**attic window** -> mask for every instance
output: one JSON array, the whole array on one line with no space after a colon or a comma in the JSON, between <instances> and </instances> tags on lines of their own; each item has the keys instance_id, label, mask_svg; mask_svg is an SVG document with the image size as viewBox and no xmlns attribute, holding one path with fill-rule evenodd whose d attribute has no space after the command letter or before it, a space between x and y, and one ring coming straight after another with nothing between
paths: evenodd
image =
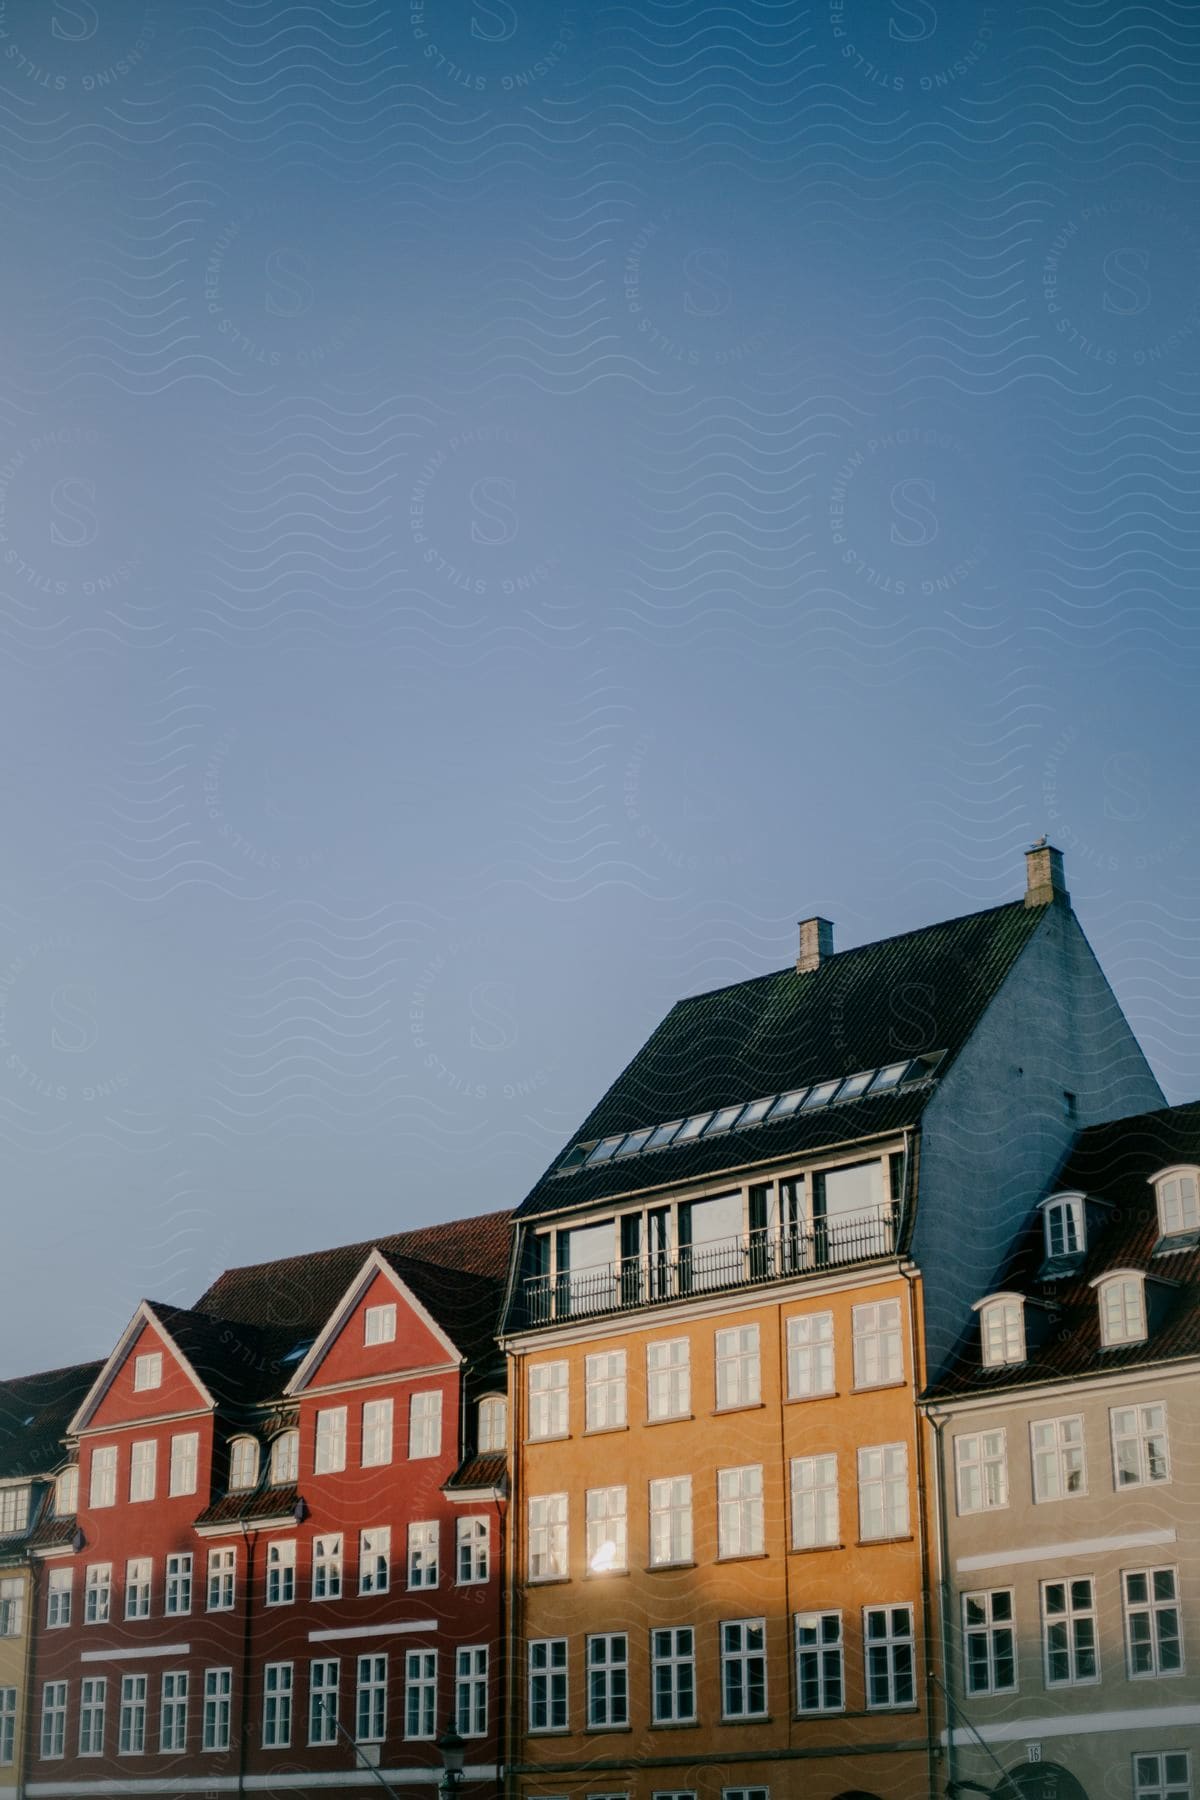
<instances>
[{"instance_id":1,"label":"attic window","mask_svg":"<svg viewBox=\"0 0 1200 1800\"><path fill-rule=\"evenodd\" d=\"M1197 1179L1199 1172L1195 1167L1175 1167L1163 1171L1151 1178L1156 1191L1160 1230L1164 1238L1200 1230L1200 1190Z\"/></svg>"},{"instance_id":2,"label":"attic window","mask_svg":"<svg viewBox=\"0 0 1200 1800\"><path fill-rule=\"evenodd\" d=\"M628 1134L621 1145L618 1154L625 1156L634 1154L644 1148L652 1135L654 1127L637 1130Z\"/></svg>"},{"instance_id":3,"label":"attic window","mask_svg":"<svg viewBox=\"0 0 1200 1800\"><path fill-rule=\"evenodd\" d=\"M1095 1284L1098 1288L1101 1340L1104 1348L1145 1341L1147 1333L1143 1276L1137 1271L1121 1272L1107 1277Z\"/></svg>"},{"instance_id":4,"label":"attic window","mask_svg":"<svg viewBox=\"0 0 1200 1800\"><path fill-rule=\"evenodd\" d=\"M775 1096L771 1096L749 1103L745 1108L738 1121L738 1128L741 1129L761 1123L774 1103Z\"/></svg>"},{"instance_id":5,"label":"attic window","mask_svg":"<svg viewBox=\"0 0 1200 1800\"><path fill-rule=\"evenodd\" d=\"M710 1112L704 1112L691 1116L686 1119L673 1140L676 1145L696 1138L704 1128L712 1116Z\"/></svg>"},{"instance_id":6,"label":"attic window","mask_svg":"<svg viewBox=\"0 0 1200 1800\"><path fill-rule=\"evenodd\" d=\"M1026 1347L1022 1297L1013 1295L995 1297L979 1304L982 1358L985 1367L998 1367L1023 1363L1026 1359Z\"/></svg>"},{"instance_id":7,"label":"attic window","mask_svg":"<svg viewBox=\"0 0 1200 1800\"><path fill-rule=\"evenodd\" d=\"M890 1064L879 1070L874 1079L869 1090L872 1095L891 1089L898 1085L909 1065L907 1061Z\"/></svg>"},{"instance_id":8,"label":"attic window","mask_svg":"<svg viewBox=\"0 0 1200 1800\"><path fill-rule=\"evenodd\" d=\"M250 1437L238 1437L231 1441L229 1455L229 1491L244 1491L254 1488L258 1480L259 1448L257 1441Z\"/></svg>"},{"instance_id":9,"label":"attic window","mask_svg":"<svg viewBox=\"0 0 1200 1800\"><path fill-rule=\"evenodd\" d=\"M160 1388L162 1382L163 1357L161 1351L139 1355L135 1358L133 1387L136 1393Z\"/></svg>"},{"instance_id":10,"label":"attic window","mask_svg":"<svg viewBox=\"0 0 1200 1800\"><path fill-rule=\"evenodd\" d=\"M837 1097L839 1101L857 1098L866 1091L873 1078L875 1071L866 1071L848 1077L842 1083L837 1092Z\"/></svg>"},{"instance_id":11,"label":"attic window","mask_svg":"<svg viewBox=\"0 0 1200 1800\"><path fill-rule=\"evenodd\" d=\"M55 1513L58 1518L72 1517L78 1509L79 1476L78 1465L72 1464L60 1471L56 1479L55 1490Z\"/></svg>"},{"instance_id":12,"label":"attic window","mask_svg":"<svg viewBox=\"0 0 1200 1800\"><path fill-rule=\"evenodd\" d=\"M312 1346L314 1340L310 1338L300 1340L280 1359L282 1364L294 1364L300 1362Z\"/></svg>"},{"instance_id":13,"label":"attic window","mask_svg":"<svg viewBox=\"0 0 1200 1800\"><path fill-rule=\"evenodd\" d=\"M708 1137L732 1129L744 1107L740 1104L723 1107L713 1114L708 1124L704 1130L704 1136Z\"/></svg>"},{"instance_id":14,"label":"attic window","mask_svg":"<svg viewBox=\"0 0 1200 1800\"><path fill-rule=\"evenodd\" d=\"M810 1089L799 1110L806 1111L826 1105L831 1101L841 1083L836 1079L818 1084Z\"/></svg>"},{"instance_id":15,"label":"attic window","mask_svg":"<svg viewBox=\"0 0 1200 1800\"><path fill-rule=\"evenodd\" d=\"M659 1126L653 1133L647 1146L651 1150L663 1147L673 1141L683 1124L683 1120L676 1120Z\"/></svg>"},{"instance_id":16,"label":"attic window","mask_svg":"<svg viewBox=\"0 0 1200 1800\"><path fill-rule=\"evenodd\" d=\"M27 1485L0 1488L0 1534L13 1534L26 1531L29 1519L31 1488Z\"/></svg>"},{"instance_id":17,"label":"attic window","mask_svg":"<svg viewBox=\"0 0 1200 1800\"><path fill-rule=\"evenodd\" d=\"M590 1168L611 1158L624 1139L627 1133L621 1133L601 1140L590 1153L587 1159L587 1164Z\"/></svg>"},{"instance_id":18,"label":"attic window","mask_svg":"<svg viewBox=\"0 0 1200 1800\"><path fill-rule=\"evenodd\" d=\"M1083 1202L1079 1197L1068 1197L1049 1201L1044 1210L1045 1253L1049 1257L1056 1258L1081 1253L1086 1247L1086 1225Z\"/></svg>"},{"instance_id":19,"label":"attic window","mask_svg":"<svg viewBox=\"0 0 1200 1800\"><path fill-rule=\"evenodd\" d=\"M394 1341L396 1334L396 1306L394 1302L370 1306L365 1309L364 1318L364 1344L368 1346L383 1344Z\"/></svg>"},{"instance_id":20,"label":"attic window","mask_svg":"<svg viewBox=\"0 0 1200 1800\"><path fill-rule=\"evenodd\" d=\"M299 1466L299 1432L294 1429L289 1429L276 1436L272 1442L270 1468L272 1485L293 1485L298 1480Z\"/></svg>"},{"instance_id":21,"label":"attic window","mask_svg":"<svg viewBox=\"0 0 1200 1800\"><path fill-rule=\"evenodd\" d=\"M507 1405L503 1396L487 1396L480 1400L478 1411L478 1449L480 1453L502 1452L506 1449Z\"/></svg>"},{"instance_id":22,"label":"attic window","mask_svg":"<svg viewBox=\"0 0 1200 1800\"><path fill-rule=\"evenodd\" d=\"M791 1116L796 1112L808 1091L807 1087L792 1090L779 1096L770 1113L770 1122Z\"/></svg>"}]
</instances>

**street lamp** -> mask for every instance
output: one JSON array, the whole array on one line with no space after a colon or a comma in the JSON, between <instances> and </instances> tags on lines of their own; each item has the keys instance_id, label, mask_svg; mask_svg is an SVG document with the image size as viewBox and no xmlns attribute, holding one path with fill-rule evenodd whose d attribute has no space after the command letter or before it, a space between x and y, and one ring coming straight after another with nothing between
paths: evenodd
<instances>
[{"instance_id":1,"label":"street lamp","mask_svg":"<svg viewBox=\"0 0 1200 1800\"><path fill-rule=\"evenodd\" d=\"M441 1737L437 1739L436 1746L442 1757L445 1773L439 1785L440 1800L455 1800L462 1777L466 1746L465 1741L456 1729L453 1716L451 1716Z\"/></svg>"}]
</instances>

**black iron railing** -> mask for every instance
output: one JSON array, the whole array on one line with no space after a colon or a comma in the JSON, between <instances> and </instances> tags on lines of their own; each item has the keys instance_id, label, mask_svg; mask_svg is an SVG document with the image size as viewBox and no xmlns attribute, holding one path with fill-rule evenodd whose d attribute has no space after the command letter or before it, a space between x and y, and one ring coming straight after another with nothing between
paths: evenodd
<instances>
[{"instance_id":1,"label":"black iron railing","mask_svg":"<svg viewBox=\"0 0 1200 1800\"><path fill-rule=\"evenodd\" d=\"M528 1278L524 1283L526 1322L531 1325L621 1312L657 1302L745 1287L867 1261L895 1252L898 1207L891 1203L865 1212L812 1222L800 1226L768 1229L706 1245L645 1254L578 1272Z\"/></svg>"}]
</instances>

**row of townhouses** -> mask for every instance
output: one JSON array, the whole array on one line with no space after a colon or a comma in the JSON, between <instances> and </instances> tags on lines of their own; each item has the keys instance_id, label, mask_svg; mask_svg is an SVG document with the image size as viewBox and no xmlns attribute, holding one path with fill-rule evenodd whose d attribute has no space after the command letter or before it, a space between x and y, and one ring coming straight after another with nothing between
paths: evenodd
<instances>
[{"instance_id":1,"label":"row of townhouses","mask_svg":"<svg viewBox=\"0 0 1200 1800\"><path fill-rule=\"evenodd\" d=\"M795 966L677 1004L516 1209L222 1273L189 1309L145 1300L106 1360L0 1383L0 1800L264 1794L301 1800L442 1785L476 1800L911 1800L979 1793L1005 1800L1200 1800L1200 1104L1169 1108L1072 912L1057 850L1029 851L1026 891L1016 902L838 954L826 920L804 921Z\"/></svg>"}]
</instances>

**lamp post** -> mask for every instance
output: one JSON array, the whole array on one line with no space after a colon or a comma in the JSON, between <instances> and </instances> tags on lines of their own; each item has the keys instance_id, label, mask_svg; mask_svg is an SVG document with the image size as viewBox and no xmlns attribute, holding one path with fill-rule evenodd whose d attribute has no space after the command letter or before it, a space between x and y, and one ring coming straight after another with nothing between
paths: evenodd
<instances>
[{"instance_id":1,"label":"lamp post","mask_svg":"<svg viewBox=\"0 0 1200 1800\"><path fill-rule=\"evenodd\" d=\"M462 1779L466 1745L456 1728L453 1716L451 1716L442 1735L438 1738L436 1746L442 1757L445 1773L439 1785L440 1800L456 1800Z\"/></svg>"}]
</instances>

